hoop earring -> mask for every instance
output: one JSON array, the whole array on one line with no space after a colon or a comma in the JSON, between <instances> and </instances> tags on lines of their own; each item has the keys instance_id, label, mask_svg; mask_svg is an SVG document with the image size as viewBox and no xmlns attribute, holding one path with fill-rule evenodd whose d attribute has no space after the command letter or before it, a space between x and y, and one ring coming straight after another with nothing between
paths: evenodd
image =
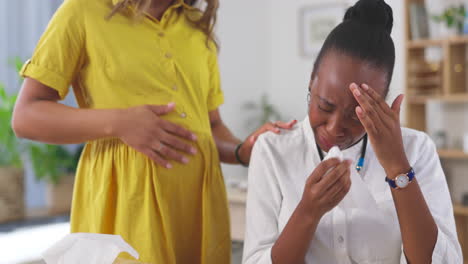
<instances>
[{"instance_id":1,"label":"hoop earring","mask_svg":"<svg viewBox=\"0 0 468 264\"><path fill-rule=\"evenodd\" d=\"M310 90L307 95L307 102L309 106L310 104L310 99L311 95L310 94Z\"/></svg>"}]
</instances>

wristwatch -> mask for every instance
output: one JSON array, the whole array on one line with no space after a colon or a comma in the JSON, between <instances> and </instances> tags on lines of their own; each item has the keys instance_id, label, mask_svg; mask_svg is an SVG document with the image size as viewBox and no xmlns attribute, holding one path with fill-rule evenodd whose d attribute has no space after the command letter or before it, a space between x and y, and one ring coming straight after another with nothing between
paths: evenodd
<instances>
[{"instance_id":1,"label":"wristwatch","mask_svg":"<svg viewBox=\"0 0 468 264\"><path fill-rule=\"evenodd\" d=\"M387 177L386 176L385 180L390 186L391 187L395 189L401 189L405 188L411 183L415 176L415 173L412 167L407 174L401 174L396 177L395 180L390 179Z\"/></svg>"}]
</instances>

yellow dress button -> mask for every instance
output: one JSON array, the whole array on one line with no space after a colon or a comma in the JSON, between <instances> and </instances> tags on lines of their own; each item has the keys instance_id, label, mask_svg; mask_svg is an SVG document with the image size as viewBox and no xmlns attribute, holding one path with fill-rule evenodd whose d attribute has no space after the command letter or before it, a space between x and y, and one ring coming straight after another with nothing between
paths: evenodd
<instances>
[{"instance_id":1,"label":"yellow dress button","mask_svg":"<svg viewBox=\"0 0 468 264\"><path fill-rule=\"evenodd\" d=\"M163 37L166 35L162 32L160 32L159 31L158 36Z\"/></svg>"},{"instance_id":2,"label":"yellow dress button","mask_svg":"<svg viewBox=\"0 0 468 264\"><path fill-rule=\"evenodd\" d=\"M172 54L171 53L167 53L166 52L165 57L169 59L172 58Z\"/></svg>"},{"instance_id":3,"label":"yellow dress button","mask_svg":"<svg viewBox=\"0 0 468 264\"><path fill-rule=\"evenodd\" d=\"M175 91L179 89L178 88L177 85L175 85L171 88Z\"/></svg>"}]
</instances>

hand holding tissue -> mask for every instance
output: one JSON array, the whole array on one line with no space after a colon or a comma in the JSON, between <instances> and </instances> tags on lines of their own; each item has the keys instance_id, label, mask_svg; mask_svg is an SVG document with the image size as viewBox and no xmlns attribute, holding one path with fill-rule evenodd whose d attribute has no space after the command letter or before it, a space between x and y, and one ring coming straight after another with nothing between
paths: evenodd
<instances>
[{"instance_id":1,"label":"hand holding tissue","mask_svg":"<svg viewBox=\"0 0 468 264\"><path fill-rule=\"evenodd\" d=\"M366 208L370 210L376 210L377 206L374 199L370 194L363 180L359 174L356 170L352 169L351 172L351 181L352 183L350 191L338 205L338 207L351 209L354 208ZM336 158L343 162L344 159L344 155L338 147L334 145L329 151L324 160L327 160L332 158Z\"/></svg>"}]
</instances>

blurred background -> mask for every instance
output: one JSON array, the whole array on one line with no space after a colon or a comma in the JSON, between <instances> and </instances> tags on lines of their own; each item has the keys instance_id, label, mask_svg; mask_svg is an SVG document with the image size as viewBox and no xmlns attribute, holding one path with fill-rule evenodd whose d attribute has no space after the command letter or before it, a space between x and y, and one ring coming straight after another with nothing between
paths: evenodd
<instances>
[{"instance_id":1,"label":"blurred background","mask_svg":"<svg viewBox=\"0 0 468 264\"><path fill-rule=\"evenodd\" d=\"M313 62L326 36L341 20L347 7L355 1L301 0L290 1L270 0L221 0L218 19L217 34L221 47L219 57L225 101L221 109L222 117L238 137L244 138L264 122L270 120L304 120L307 112L307 89ZM15 139L10 127L11 112L22 81L17 73L23 62L30 57L39 38L62 0L0 0L0 47L0 264L25 263L40 263L40 253L69 232L69 216L75 169L82 145L53 146ZM397 61L388 99L389 103L400 93L406 93L406 103L402 115L402 125L427 132L436 143L447 178L452 197L460 241L467 260L468 236L468 88L467 84L468 38L468 0L386 0L393 9L395 22L392 35L396 46ZM222 165L229 196L233 241L233 264L240 263L243 238L247 169L237 166ZM72 93L64 102L69 105L76 106Z\"/></svg>"}]
</instances>

